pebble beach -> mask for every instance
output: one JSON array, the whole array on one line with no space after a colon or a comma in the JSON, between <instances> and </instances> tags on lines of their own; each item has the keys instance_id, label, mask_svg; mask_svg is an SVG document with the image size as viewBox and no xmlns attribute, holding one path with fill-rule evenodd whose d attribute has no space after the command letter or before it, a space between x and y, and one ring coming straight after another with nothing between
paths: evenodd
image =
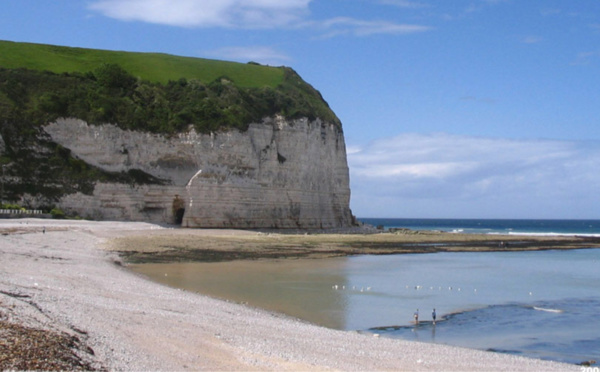
<instances>
[{"instance_id":1,"label":"pebble beach","mask_svg":"<svg viewBox=\"0 0 600 372\"><path fill-rule=\"evenodd\" d=\"M113 239L154 233L159 229L162 235L170 233L163 227L146 223L67 221L28 219L0 220L0 322L63 336L75 341L69 346L81 365L94 369L162 371L211 371L286 370L291 371L326 370L485 371L580 371L578 366L455 347L383 338L376 335L334 330L317 326L279 314L168 287L152 282L128 270L117 253L109 249ZM10 345L0 344L0 353L10 354ZM21 369L12 365L1 364L0 369ZM228 234L257 234L231 230ZM9 358L0 354L0 363L4 363ZM212 234L209 229L201 234Z\"/></svg>"}]
</instances>

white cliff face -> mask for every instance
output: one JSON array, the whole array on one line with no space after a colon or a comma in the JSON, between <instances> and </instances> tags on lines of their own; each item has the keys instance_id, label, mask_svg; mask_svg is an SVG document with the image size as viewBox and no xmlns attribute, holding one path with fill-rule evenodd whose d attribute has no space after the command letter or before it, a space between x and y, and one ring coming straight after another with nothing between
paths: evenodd
<instances>
[{"instance_id":1,"label":"white cliff face","mask_svg":"<svg viewBox=\"0 0 600 372\"><path fill-rule=\"evenodd\" d=\"M125 131L113 125L93 126L76 119L62 119L44 128L54 141L71 150L72 155L104 170L116 172L138 169L165 181L165 185L148 185L98 184L93 195L74 194L64 197L59 204L63 209L74 211L81 215L101 219L142 220L158 222L172 222L179 219L185 227L280 228L329 228L350 226L352 219L349 207L350 189L343 132L334 125L315 120L311 122L305 119L290 121L280 118L271 118L251 125L246 132L232 131L215 134L198 134L193 130L170 137L154 134Z\"/></svg>"}]
</instances>

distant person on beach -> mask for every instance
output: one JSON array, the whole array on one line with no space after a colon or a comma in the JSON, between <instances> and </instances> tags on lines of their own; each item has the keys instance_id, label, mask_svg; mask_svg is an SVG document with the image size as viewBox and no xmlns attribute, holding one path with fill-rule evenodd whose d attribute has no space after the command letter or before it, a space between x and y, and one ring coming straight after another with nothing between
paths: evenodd
<instances>
[{"instance_id":1,"label":"distant person on beach","mask_svg":"<svg viewBox=\"0 0 600 372\"><path fill-rule=\"evenodd\" d=\"M436 319L437 315L436 313L436 309L434 308L432 312L433 325L437 324L436 323Z\"/></svg>"},{"instance_id":2,"label":"distant person on beach","mask_svg":"<svg viewBox=\"0 0 600 372\"><path fill-rule=\"evenodd\" d=\"M415 324L417 324L418 326L419 320L419 310L417 309L414 314L414 318Z\"/></svg>"}]
</instances>

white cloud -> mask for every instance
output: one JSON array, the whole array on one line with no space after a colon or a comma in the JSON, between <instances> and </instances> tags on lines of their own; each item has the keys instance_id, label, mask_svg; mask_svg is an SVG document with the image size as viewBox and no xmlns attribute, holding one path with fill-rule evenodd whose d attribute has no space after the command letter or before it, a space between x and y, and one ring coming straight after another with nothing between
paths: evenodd
<instances>
[{"instance_id":1,"label":"white cloud","mask_svg":"<svg viewBox=\"0 0 600 372\"><path fill-rule=\"evenodd\" d=\"M249 47L227 47L205 52L206 55L215 58L219 58L243 62L247 62L254 61L262 64L275 65L279 65L291 60L289 56L270 47L264 46L253 46Z\"/></svg>"},{"instance_id":2,"label":"white cloud","mask_svg":"<svg viewBox=\"0 0 600 372\"><path fill-rule=\"evenodd\" d=\"M592 207L600 202L600 174L596 171L600 160L600 143L595 143L543 140L522 140L482 138L442 134L405 134L396 137L375 141L360 149L356 147L348 155L352 186L352 207L358 216L437 217L504 217L509 218L524 217L573 218L598 216Z\"/></svg>"},{"instance_id":3,"label":"white cloud","mask_svg":"<svg viewBox=\"0 0 600 372\"><path fill-rule=\"evenodd\" d=\"M228 28L233 29L271 29L275 28L308 29L324 32L326 37L345 35L367 36L377 34L406 34L426 31L431 28L422 25L400 24L388 21L370 21L344 17L337 17L317 21L308 19L310 0L152 0L95 0L89 5L89 9L96 11L108 17L125 21L140 21L150 23L182 27ZM417 5L406 1L391 1L400 6Z\"/></svg>"},{"instance_id":4,"label":"white cloud","mask_svg":"<svg viewBox=\"0 0 600 372\"><path fill-rule=\"evenodd\" d=\"M111 18L128 21L137 21L183 27L204 27L251 28L255 29L281 27L292 24L302 18L308 11L308 5L312 0L170 0L97 0L92 2L89 8Z\"/></svg>"}]
</instances>

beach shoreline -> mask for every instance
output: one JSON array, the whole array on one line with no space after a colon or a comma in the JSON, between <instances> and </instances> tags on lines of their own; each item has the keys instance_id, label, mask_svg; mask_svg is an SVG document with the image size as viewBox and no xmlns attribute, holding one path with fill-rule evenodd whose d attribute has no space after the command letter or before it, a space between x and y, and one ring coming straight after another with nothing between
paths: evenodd
<instances>
[{"instance_id":1,"label":"beach shoreline","mask_svg":"<svg viewBox=\"0 0 600 372\"><path fill-rule=\"evenodd\" d=\"M440 345L411 342L324 328L278 314L160 285L133 273L122 266L123 243L138 244L142 238L160 242L165 238L201 241L211 248L230 246L233 251L244 245L248 251L263 243L260 258L270 258L274 245L281 246L282 240L291 258L299 254L314 258L329 254L372 254L367 251L358 251L347 241L347 250L341 250L326 234L319 237L323 243L319 244L310 239L313 235L289 238L282 235L242 231L169 229L146 223L67 221L25 219L21 220L0 221L0 252L2 256L0 287L0 322L53 332L76 339L74 352L82 363L97 369L118 370L448 370L551 371L580 370L577 366L489 352ZM149 255L172 250L172 242L171 247L158 244L150 247ZM263 245L265 239L278 239L274 244ZM306 239L304 245L295 245L300 238ZM543 242L542 249L548 249L549 243Z\"/></svg>"}]
</instances>

